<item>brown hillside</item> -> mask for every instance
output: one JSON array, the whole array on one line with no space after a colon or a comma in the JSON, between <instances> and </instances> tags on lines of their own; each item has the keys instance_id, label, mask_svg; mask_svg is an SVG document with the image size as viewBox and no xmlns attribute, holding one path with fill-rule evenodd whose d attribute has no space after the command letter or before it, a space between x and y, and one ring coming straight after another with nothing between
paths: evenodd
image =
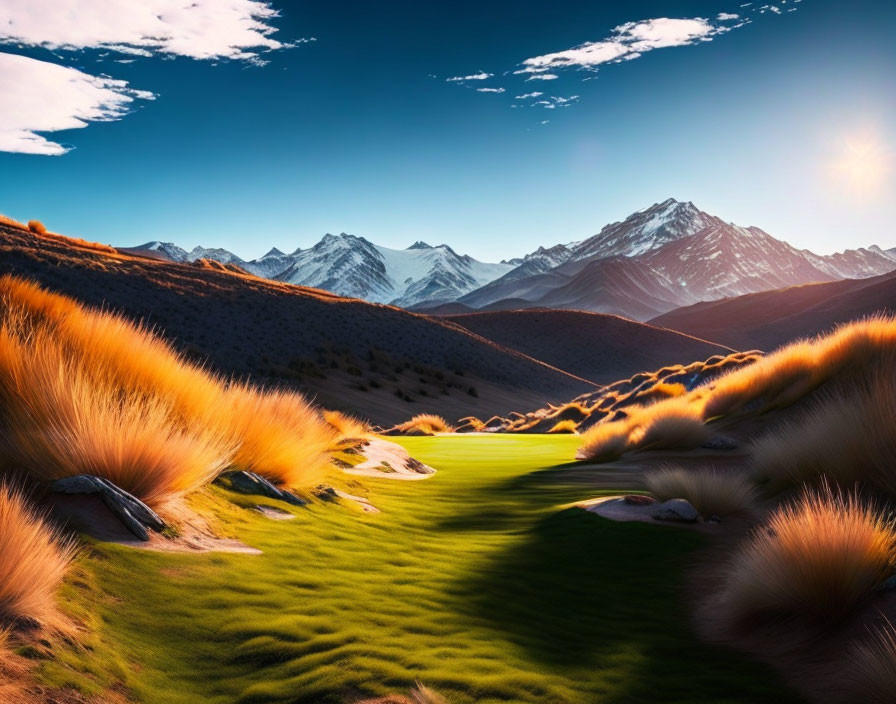
<instances>
[{"instance_id":1,"label":"brown hillside","mask_svg":"<svg viewBox=\"0 0 896 704\"><path fill-rule=\"evenodd\" d=\"M666 329L636 322L613 315L587 312L549 309L514 310L441 316L443 320L448 320L493 341L600 384L609 383L647 369L653 369L684 360L702 359L717 354L726 354L733 351L721 345Z\"/></svg>"},{"instance_id":2,"label":"brown hillside","mask_svg":"<svg viewBox=\"0 0 896 704\"><path fill-rule=\"evenodd\" d=\"M866 279L852 279L790 287L696 304L671 311L652 319L650 323L700 337L706 337L739 349L757 347L766 351L798 338L812 336L831 329L839 324L881 312L896 312L896 274L890 273Z\"/></svg>"},{"instance_id":3,"label":"brown hillside","mask_svg":"<svg viewBox=\"0 0 896 704\"><path fill-rule=\"evenodd\" d=\"M394 308L341 297L323 291L266 280L222 268L158 261L55 235L38 235L10 225L0 225L0 273L20 274L91 305L108 307L130 318L144 320L186 352L224 374L299 389L316 397L325 407L353 412L379 423L392 423L423 411L433 411L452 419L468 414L487 415L569 397L592 388L587 381L489 341L449 323Z\"/></svg>"}]
</instances>

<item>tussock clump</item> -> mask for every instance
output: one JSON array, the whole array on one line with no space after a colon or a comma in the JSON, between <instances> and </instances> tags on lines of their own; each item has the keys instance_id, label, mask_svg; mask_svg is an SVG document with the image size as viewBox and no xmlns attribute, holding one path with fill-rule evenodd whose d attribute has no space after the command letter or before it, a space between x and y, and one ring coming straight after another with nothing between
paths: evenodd
<instances>
[{"instance_id":1,"label":"tussock clump","mask_svg":"<svg viewBox=\"0 0 896 704\"><path fill-rule=\"evenodd\" d=\"M848 695L843 701L864 702L871 704L887 704L892 701L896 687L896 628L888 621L883 627L873 632L871 638L866 641L858 643L851 648L847 660L848 666L844 669L846 673L846 687Z\"/></svg>"},{"instance_id":2,"label":"tussock clump","mask_svg":"<svg viewBox=\"0 0 896 704\"><path fill-rule=\"evenodd\" d=\"M312 486L319 478L329 459L328 450L336 438L336 432L321 421L319 415L301 395L284 391L263 391L247 385L235 385L230 389L226 412L231 434L239 443L232 463L238 468L254 472L274 482L298 488Z\"/></svg>"},{"instance_id":3,"label":"tussock clump","mask_svg":"<svg viewBox=\"0 0 896 704\"><path fill-rule=\"evenodd\" d=\"M715 514L721 516L749 512L755 507L757 491L747 478L740 474L730 473L721 473L711 470L701 470L691 471L680 468L666 467L652 472L645 477L645 486L658 501L664 501L675 498L683 498L688 500L704 518Z\"/></svg>"},{"instance_id":4,"label":"tussock clump","mask_svg":"<svg viewBox=\"0 0 896 704\"><path fill-rule=\"evenodd\" d=\"M203 484L232 461L276 481L296 486L314 482L329 462L328 449L336 434L300 394L282 392L267 392L245 384L229 384L183 358L149 330L108 312L96 311L12 276L0 277L0 312L3 334L0 346L0 413L9 430L0 441L0 455L42 480L86 472L98 474L154 504Z\"/></svg>"},{"instance_id":5,"label":"tussock clump","mask_svg":"<svg viewBox=\"0 0 896 704\"><path fill-rule=\"evenodd\" d=\"M657 406L648 407L638 415L633 417L634 424L639 426L632 437L638 449L689 449L698 447L709 439L710 432L704 423L699 409L684 404L665 405L661 409Z\"/></svg>"},{"instance_id":6,"label":"tussock clump","mask_svg":"<svg viewBox=\"0 0 896 704\"><path fill-rule=\"evenodd\" d=\"M47 234L47 228L41 221L37 220L29 220L27 224L28 229L33 233L41 235Z\"/></svg>"},{"instance_id":7,"label":"tussock clump","mask_svg":"<svg viewBox=\"0 0 896 704\"><path fill-rule=\"evenodd\" d=\"M561 420L548 430L548 433L554 434L575 433L577 428L576 422L572 420Z\"/></svg>"},{"instance_id":8,"label":"tussock clump","mask_svg":"<svg viewBox=\"0 0 896 704\"><path fill-rule=\"evenodd\" d=\"M153 505L207 483L229 463L232 449L221 434L203 427L187 428L161 399L133 391L125 392L81 367L47 330L41 327L31 332L21 316L8 312L0 331L0 399L5 430L0 445L0 458L7 467L22 468L31 476L47 482L67 475L90 474L102 476Z\"/></svg>"},{"instance_id":9,"label":"tussock clump","mask_svg":"<svg viewBox=\"0 0 896 704\"><path fill-rule=\"evenodd\" d=\"M393 430L401 434L432 435L439 433L445 433L452 432L453 428L445 419L440 416L432 414L419 414L404 423L397 425ZM488 426L487 422L484 426Z\"/></svg>"},{"instance_id":10,"label":"tussock clump","mask_svg":"<svg viewBox=\"0 0 896 704\"><path fill-rule=\"evenodd\" d=\"M625 421L601 423L593 426L582 435L582 443L576 455L576 459L598 462L607 462L620 458L629 447L630 423Z\"/></svg>"},{"instance_id":11,"label":"tussock clump","mask_svg":"<svg viewBox=\"0 0 896 704\"><path fill-rule=\"evenodd\" d=\"M875 587L893 574L896 533L893 523L854 496L835 493L826 487L817 492L806 491L796 503L779 508L763 526L756 530L733 559L725 578L718 605L722 620L738 631L797 618L823 624L843 618L872 593Z\"/></svg>"},{"instance_id":12,"label":"tussock clump","mask_svg":"<svg viewBox=\"0 0 896 704\"><path fill-rule=\"evenodd\" d=\"M369 434L370 430L369 426L363 421L350 415L332 410L323 410L322 415L325 422L337 433L340 440L351 438L361 438Z\"/></svg>"},{"instance_id":13,"label":"tussock clump","mask_svg":"<svg viewBox=\"0 0 896 704\"><path fill-rule=\"evenodd\" d=\"M896 425L892 422L896 415L896 354L887 362L871 366L867 379L858 381L849 391L832 394L822 399L801 418L769 433L753 445L752 458L757 478L771 494L792 486L824 478L846 487L861 482L896 498Z\"/></svg>"},{"instance_id":14,"label":"tussock clump","mask_svg":"<svg viewBox=\"0 0 896 704\"><path fill-rule=\"evenodd\" d=\"M0 486L0 626L23 621L45 623L52 620L55 614L54 595L74 554L73 543L65 540L28 506L21 492L6 486Z\"/></svg>"}]
</instances>

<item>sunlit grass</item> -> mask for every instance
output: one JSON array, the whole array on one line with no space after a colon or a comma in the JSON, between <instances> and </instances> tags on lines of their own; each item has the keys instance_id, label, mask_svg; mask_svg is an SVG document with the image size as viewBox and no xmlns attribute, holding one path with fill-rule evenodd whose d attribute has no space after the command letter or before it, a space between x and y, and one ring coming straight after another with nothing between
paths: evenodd
<instances>
[{"instance_id":1,"label":"sunlit grass","mask_svg":"<svg viewBox=\"0 0 896 704\"><path fill-rule=\"evenodd\" d=\"M518 436L399 438L412 454L440 471L420 483L364 478L380 514L371 515L323 504L291 509L295 521L269 521L248 508L259 500L215 490L194 499L203 510L217 514L229 533L264 551L261 556L155 554L112 546L94 546L100 557L79 559L77 583L66 584L64 596L70 608L97 628L89 651L57 653L57 661L40 664L43 681L89 689L121 682L142 702L173 704L294 703L341 702L348 691L368 696L410 692L419 680L454 704L623 702L649 700L660 690L668 703L791 701L780 682L765 669L695 640L680 602L680 576L703 538L691 532L645 525L612 523L583 511L559 506L594 495L593 488L565 484L561 474L537 472L565 460L577 442L575 436Z\"/></svg>"}]
</instances>

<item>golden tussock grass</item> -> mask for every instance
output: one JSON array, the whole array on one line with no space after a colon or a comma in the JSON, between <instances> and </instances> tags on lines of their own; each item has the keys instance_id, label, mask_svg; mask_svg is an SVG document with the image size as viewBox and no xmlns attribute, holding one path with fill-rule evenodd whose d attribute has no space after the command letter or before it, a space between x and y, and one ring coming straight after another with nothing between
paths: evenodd
<instances>
[{"instance_id":1,"label":"golden tussock grass","mask_svg":"<svg viewBox=\"0 0 896 704\"><path fill-rule=\"evenodd\" d=\"M225 416L230 433L239 443L232 463L237 468L254 472L274 482L297 488L312 486L318 480L329 462L328 451L338 436L334 430L322 421L317 411L299 394L285 391L273 390L263 391L247 385L234 385L229 390Z\"/></svg>"},{"instance_id":2,"label":"golden tussock grass","mask_svg":"<svg viewBox=\"0 0 896 704\"><path fill-rule=\"evenodd\" d=\"M847 695L843 701L864 702L871 704L887 704L892 701L896 690L896 628L887 621L884 626L874 631L869 639L855 644L850 650L846 660L845 675Z\"/></svg>"},{"instance_id":3,"label":"golden tussock grass","mask_svg":"<svg viewBox=\"0 0 896 704\"><path fill-rule=\"evenodd\" d=\"M10 420L1 452L41 479L87 472L101 475L153 504L201 485L230 463L292 486L313 482L329 462L328 448L336 434L298 393L266 392L245 384L227 383L185 359L149 330L108 312L92 310L15 277L0 277L0 311L4 318L0 390L13 404L0 409Z\"/></svg>"},{"instance_id":4,"label":"golden tussock grass","mask_svg":"<svg viewBox=\"0 0 896 704\"><path fill-rule=\"evenodd\" d=\"M747 478L737 473L722 473L712 470L687 470L682 468L664 467L649 473L645 478L645 487L659 502L675 498L683 498L688 500L703 517L714 515L725 516L737 513L748 513L756 507L757 491Z\"/></svg>"},{"instance_id":5,"label":"golden tussock grass","mask_svg":"<svg viewBox=\"0 0 896 704\"><path fill-rule=\"evenodd\" d=\"M896 318L877 316L841 326L829 335L793 343L746 366L741 366L690 392L647 405L626 407L630 417L622 421L605 421L593 426L585 433L578 456L594 459L594 454L616 458L615 449L623 447L622 452L650 447L663 448L696 446L702 433L696 418L710 420L749 410L764 411L793 404L829 380L869 367L896 350ZM610 443L615 450L604 453L600 449L603 442ZM630 435L624 443L619 436L626 431ZM743 358L748 359L756 355L744 353Z\"/></svg>"},{"instance_id":6,"label":"golden tussock grass","mask_svg":"<svg viewBox=\"0 0 896 704\"><path fill-rule=\"evenodd\" d=\"M56 615L54 595L74 554L73 543L64 539L28 506L21 492L8 486L0 486L0 615L1 625L25 621L45 624L54 620Z\"/></svg>"},{"instance_id":7,"label":"golden tussock grass","mask_svg":"<svg viewBox=\"0 0 896 704\"><path fill-rule=\"evenodd\" d=\"M90 474L102 476L153 505L207 483L228 464L232 451L225 438L201 426L189 430L162 399L133 391L127 392L95 377L77 363L45 328L29 330L21 315L8 310L0 331L0 397L4 426L0 455L7 469L21 469L45 483L64 476Z\"/></svg>"},{"instance_id":8,"label":"golden tussock grass","mask_svg":"<svg viewBox=\"0 0 896 704\"><path fill-rule=\"evenodd\" d=\"M826 486L818 491L807 491L794 503L778 508L765 524L757 529L735 555L726 574L719 601L720 617L736 629L797 619L829 624L847 615L893 573L896 536L893 523L851 494L835 493Z\"/></svg>"},{"instance_id":9,"label":"golden tussock grass","mask_svg":"<svg viewBox=\"0 0 896 704\"><path fill-rule=\"evenodd\" d=\"M27 224L28 229L33 233L42 235L47 234L47 228L41 221L37 220L29 220Z\"/></svg>"},{"instance_id":10,"label":"golden tussock grass","mask_svg":"<svg viewBox=\"0 0 896 704\"><path fill-rule=\"evenodd\" d=\"M362 438L370 433L370 428L368 424L361 420L351 415L332 410L323 410L322 416L325 422L336 431L340 440L355 438Z\"/></svg>"},{"instance_id":11,"label":"golden tussock grass","mask_svg":"<svg viewBox=\"0 0 896 704\"><path fill-rule=\"evenodd\" d=\"M452 432L453 428L445 419L440 416L432 414L419 414L404 423L397 425L395 429L403 433L414 433L426 435L432 435L438 433L443 433Z\"/></svg>"},{"instance_id":12,"label":"golden tussock grass","mask_svg":"<svg viewBox=\"0 0 896 704\"><path fill-rule=\"evenodd\" d=\"M609 423L600 423L589 428L582 436L582 443L576 455L576 459L598 462L605 462L617 459L629 449L630 423L626 420Z\"/></svg>"},{"instance_id":13,"label":"golden tussock grass","mask_svg":"<svg viewBox=\"0 0 896 704\"><path fill-rule=\"evenodd\" d=\"M853 381L846 389L828 395L820 400L803 416L771 432L753 444L752 461L756 478L770 494L804 482L813 482L822 478L849 488L856 483L865 484L892 497L896 497L896 404L896 351L886 360L866 366L864 377Z\"/></svg>"},{"instance_id":14,"label":"golden tussock grass","mask_svg":"<svg viewBox=\"0 0 896 704\"><path fill-rule=\"evenodd\" d=\"M575 433L577 429L576 421L567 419L568 420L562 420L557 423L546 432L554 434L565 433Z\"/></svg>"},{"instance_id":15,"label":"golden tussock grass","mask_svg":"<svg viewBox=\"0 0 896 704\"><path fill-rule=\"evenodd\" d=\"M698 447L709 439L710 433L703 420L699 409L683 403L665 405L661 408L657 405L644 408L633 413L631 422L635 427L631 437L638 449L646 450L653 449L689 449Z\"/></svg>"}]
</instances>

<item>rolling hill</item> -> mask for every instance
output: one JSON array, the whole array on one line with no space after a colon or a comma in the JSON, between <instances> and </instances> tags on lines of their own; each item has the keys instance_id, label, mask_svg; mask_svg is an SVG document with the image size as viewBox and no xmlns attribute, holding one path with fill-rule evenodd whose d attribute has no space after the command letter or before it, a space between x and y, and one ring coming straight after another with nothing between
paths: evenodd
<instances>
[{"instance_id":1,"label":"rolling hill","mask_svg":"<svg viewBox=\"0 0 896 704\"><path fill-rule=\"evenodd\" d=\"M669 330L631 321L617 316L580 311L531 309L523 311L501 311L442 316L447 320L498 343L600 384L609 383L648 369L661 367L673 360L692 361L733 351L723 346Z\"/></svg>"},{"instance_id":2,"label":"rolling hill","mask_svg":"<svg viewBox=\"0 0 896 704\"><path fill-rule=\"evenodd\" d=\"M841 323L882 312L896 312L896 272L865 279L852 279L790 287L696 304L678 309L651 319L651 324L669 328L700 337L706 336L739 349L758 348L769 350L796 338L816 335Z\"/></svg>"},{"instance_id":3,"label":"rolling hill","mask_svg":"<svg viewBox=\"0 0 896 704\"><path fill-rule=\"evenodd\" d=\"M422 411L435 411L454 418L474 412L487 415L521 406L520 396L536 403L577 394L593 387L589 382L473 334L458 326L396 308L342 297L319 290L258 278L203 258L187 264L119 252L110 247L52 235L37 235L14 226L0 227L0 273L18 273L90 305L104 306L151 325L193 358L226 375L297 388L317 398L326 407L357 413L379 423L390 423Z\"/></svg>"}]
</instances>

